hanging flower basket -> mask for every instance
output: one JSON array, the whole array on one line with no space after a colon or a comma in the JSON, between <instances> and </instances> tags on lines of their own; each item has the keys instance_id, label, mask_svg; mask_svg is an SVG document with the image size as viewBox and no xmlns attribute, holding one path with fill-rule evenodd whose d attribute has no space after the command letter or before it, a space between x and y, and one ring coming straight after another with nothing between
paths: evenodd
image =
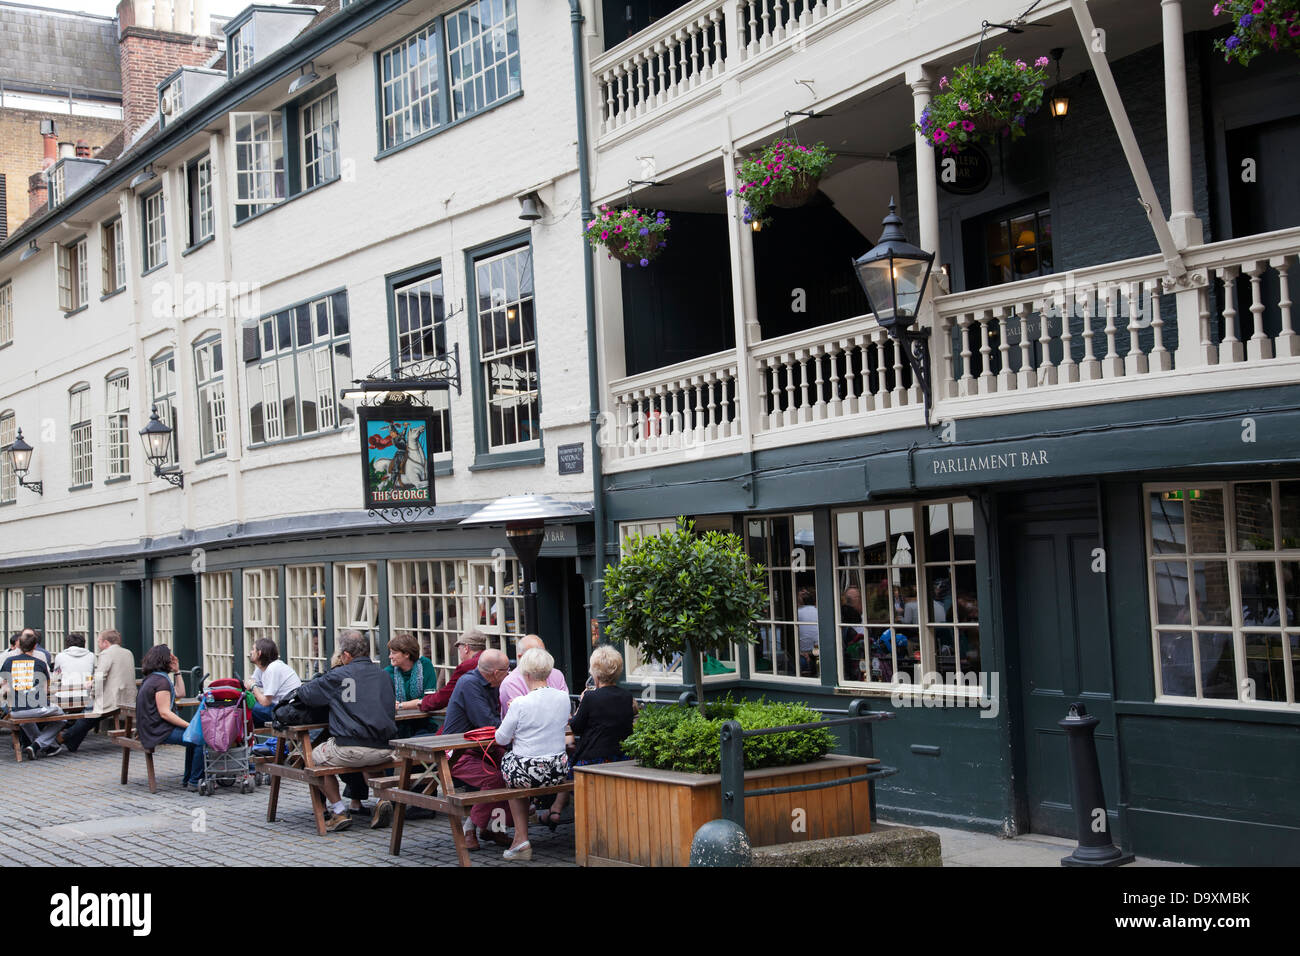
<instances>
[{"instance_id":1,"label":"hanging flower basket","mask_svg":"<svg viewBox=\"0 0 1300 956\"><path fill-rule=\"evenodd\" d=\"M1255 56L1267 51L1288 51L1294 55L1300 55L1300 2L1296 0L1230 0L1213 5L1213 15L1228 17L1234 25L1233 33L1226 38L1215 41L1215 48L1224 55L1225 61L1248 65Z\"/></svg>"},{"instance_id":2,"label":"hanging flower basket","mask_svg":"<svg viewBox=\"0 0 1300 956\"><path fill-rule=\"evenodd\" d=\"M600 214L587 223L584 235L591 247L604 249L610 257L625 263L630 267L649 265L667 245L666 236L671 223L663 211L641 210L630 207L611 211L607 205L600 207Z\"/></svg>"},{"instance_id":3,"label":"hanging flower basket","mask_svg":"<svg viewBox=\"0 0 1300 956\"><path fill-rule=\"evenodd\" d=\"M745 203L743 218L746 223L769 223L766 213L771 206L790 209L801 207L815 196L821 179L836 157L821 143L808 147L783 137L764 148L761 152L743 160L737 169L738 186L735 192Z\"/></svg>"},{"instance_id":4,"label":"hanging flower basket","mask_svg":"<svg viewBox=\"0 0 1300 956\"><path fill-rule=\"evenodd\" d=\"M1042 104L1048 77L1045 69L1050 61L1044 56L1037 58L1032 65L1022 60L1007 60L1000 48L991 52L982 65L963 65L957 68L950 81L947 76L940 77L940 90L923 112L919 123L912 125L933 148L945 154L957 153L970 142L1008 137L1013 140L1023 137L1026 117L1038 111Z\"/></svg>"}]
</instances>

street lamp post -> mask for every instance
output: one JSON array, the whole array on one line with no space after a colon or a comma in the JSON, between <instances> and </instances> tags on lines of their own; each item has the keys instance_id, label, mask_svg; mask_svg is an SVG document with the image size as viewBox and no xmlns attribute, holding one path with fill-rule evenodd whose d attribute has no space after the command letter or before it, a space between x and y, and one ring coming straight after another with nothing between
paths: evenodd
<instances>
[{"instance_id":1,"label":"street lamp post","mask_svg":"<svg viewBox=\"0 0 1300 956\"><path fill-rule=\"evenodd\" d=\"M926 427L930 424L931 400L929 330L914 328L935 256L906 241L901 222L895 211L895 203L891 197L888 214L883 221L884 230L877 244L852 264L878 323L895 342L895 348L902 348L924 395Z\"/></svg>"},{"instance_id":2,"label":"street lamp post","mask_svg":"<svg viewBox=\"0 0 1300 956\"><path fill-rule=\"evenodd\" d=\"M29 470L33 448L23 439L22 430L18 428L16 438L9 448L12 467L19 486L30 490L43 497L43 482L37 481L29 482L24 479Z\"/></svg>"},{"instance_id":3,"label":"street lamp post","mask_svg":"<svg viewBox=\"0 0 1300 956\"><path fill-rule=\"evenodd\" d=\"M164 467L168 461L170 448L174 430L160 420L156 407L154 405L149 423L140 432L147 460L154 466L155 476L163 478L176 487L181 488L184 484L183 473L178 466L172 465Z\"/></svg>"}]
</instances>

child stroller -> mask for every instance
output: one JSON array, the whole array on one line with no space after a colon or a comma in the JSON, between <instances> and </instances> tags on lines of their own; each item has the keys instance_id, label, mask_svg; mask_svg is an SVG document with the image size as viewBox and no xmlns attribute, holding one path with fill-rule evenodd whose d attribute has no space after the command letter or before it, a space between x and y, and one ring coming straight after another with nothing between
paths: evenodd
<instances>
[{"instance_id":1,"label":"child stroller","mask_svg":"<svg viewBox=\"0 0 1300 956\"><path fill-rule=\"evenodd\" d=\"M253 727L252 712L247 706L242 685L236 679L220 679L212 681L202 697L203 707L200 717L204 740L204 779L201 790L203 796L211 796L218 786L229 787L238 784L243 794L251 793L258 782L250 767Z\"/></svg>"}]
</instances>

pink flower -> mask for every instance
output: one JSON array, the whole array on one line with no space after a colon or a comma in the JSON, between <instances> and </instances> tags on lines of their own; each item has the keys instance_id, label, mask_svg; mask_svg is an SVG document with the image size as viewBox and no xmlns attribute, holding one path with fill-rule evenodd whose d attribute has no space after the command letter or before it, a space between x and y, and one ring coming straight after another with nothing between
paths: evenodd
<instances>
[{"instance_id":1,"label":"pink flower","mask_svg":"<svg viewBox=\"0 0 1300 956\"><path fill-rule=\"evenodd\" d=\"M1212 11L1213 15L1217 17L1221 14L1222 10L1222 4L1215 4Z\"/></svg>"},{"instance_id":2,"label":"pink flower","mask_svg":"<svg viewBox=\"0 0 1300 956\"><path fill-rule=\"evenodd\" d=\"M965 112L970 110L970 105L967 101L963 100L959 100L958 106L961 111Z\"/></svg>"},{"instance_id":3,"label":"pink flower","mask_svg":"<svg viewBox=\"0 0 1300 956\"><path fill-rule=\"evenodd\" d=\"M1046 67L1049 63L1049 59L1045 56L1040 56L1035 62L1035 67Z\"/></svg>"},{"instance_id":4,"label":"pink flower","mask_svg":"<svg viewBox=\"0 0 1300 956\"><path fill-rule=\"evenodd\" d=\"M971 132L975 130L975 125L972 121L966 120L962 120L962 128L967 132Z\"/></svg>"},{"instance_id":5,"label":"pink flower","mask_svg":"<svg viewBox=\"0 0 1300 956\"><path fill-rule=\"evenodd\" d=\"M1262 13L1266 8L1267 4L1266 0L1255 0L1252 9L1252 13Z\"/></svg>"},{"instance_id":6,"label":"pink flower","mask_svg":"<svg viewBox=\"0 0 1300 956\"><path fill-rule=\"evenodd\" d=\"M946 143L949 139L949 134L942 130L937 130L934 135L933 140L937 143Z\"/></svg>"},{"instance_id":7,"label":"pink flower","mask_svg":"<svg viewBox=\"0 0 1300 956\"><path fill-rule=\"evenodd\" d=\"M985 92L984 98L986 102L992 102L994 99L994 95L990 92Z\"/></svg>"},{"instance_id":8,"label":"pink flower","mask_svg":"<svg viewBox=\"0 0 1300 956\"><path fill-rule=\"evenodd\" d=\"M947 123L947 128L950 129L956 128L958 125L958 121L954 120Z\"/></svg>"},{"instance_id":9,"label":"pink flower","mask_svg":"<svg viewBox=\"0 0 1300 956\"><path fill-rule=\"evenodd\" d=\"M1027 69L1027 64L1022 60L1016 60L1015 64L1018 70L1023 71Z\"/></svg>"},{"instance_id":10,"label":"pink flower","mask_svg":"<svg viewBox=\"0 0 1300 956\"><path fill-rule=\"evenodd\" d=\"M1018 102L1022 99L1022 93L1017 92L1013 94L1013 101Z\"/></svg>"},{"instance_id":11,"label":"pink flower","mask_svg":"<svg viewBox=\"0 0 1300 956\"><path fill-rule=\"evenodd\" d=\"M601 239L606 241L609 237L609 232L606 230L601 232Z\"/></svg>"},{"instance_id":12,"label":"pink flower","mask_svg":"<svg viewBox=\"0 0 1300 956\"><path fill-rule=\"evenodd\" d=\"M1292 37L1300 36L1300 20L1292 23L1288 26L1288 35Z\"/></svg>"},{"instance_id":13,"label":"pink flower","mask_svg":"<svg viewBox=\"0 0 1300 956\"><path fill-rule=\"evenodd\" d=\"M941 76L939 83L939 88L942 89L948 86L948 78L945 76Z\"/></svg>"}]
</instances>

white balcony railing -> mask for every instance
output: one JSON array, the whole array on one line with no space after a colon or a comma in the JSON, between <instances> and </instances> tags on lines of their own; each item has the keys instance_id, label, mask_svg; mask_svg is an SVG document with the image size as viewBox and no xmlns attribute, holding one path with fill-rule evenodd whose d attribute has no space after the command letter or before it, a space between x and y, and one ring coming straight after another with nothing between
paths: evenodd
<instances>
[{"instance_id":1,"label":"white balcony railing","mask_svg":"<svg viewBox=\"0 0 1300 956\"><path fill-rule=\"evenodd\" d=\"M695 450L732 440L740 436L740 410L736 400L736 352L728 350L611 383L614 436L607 436L614 460L637 459L659 452Z\"/></svg>"},{"instance_id":2,"label":"white balcony railing","mask_svg":"<svg viewBox=\"0 0 1300 956\"><path fill-rule=\"evenodd\" d=\"M696 0L593 60L592 66L601 112L600 134L613 132L705 86L724 74L788 41L793 41L837 12L864 0Z\"/></svg>"},{"instance_id":3,"label":"white balcony railing","mask_svg":"<svg viewBox=\"0 0 1300 956\"><path fill-rule=\"evenodd\" d=\"M1116 262L1062 274L939 297L934 301L937 331L932 340L933 420L1296 382L1300 377L1300 334L1296 333L1290 285L1300 251L1299 228L1193 247L1182 257L1196 283L1179 291L1166 288L1164 265L1158 256ZM756 343L741 355L729 350L612 382L613 435L605 437L612 471L797 443L875 433L922 424L922 395L902 352L872 317L862 316ZM746 361L750 395L739 393L738 361Z\"/></svg>"},{"instance_id":4,"label":"white balcony railing","mask_svg":"<svg viewBox=\"0 0 1300 956\"><path fill-rule=\"evenodd\" d=\"M749 351L756 375L753 387L759 391L762 407L754 431L766 432L856 417L880 410L920 404L921 395L901 348L870 316L863 316L760 342Z\"/></svg>"}]
</instances>

